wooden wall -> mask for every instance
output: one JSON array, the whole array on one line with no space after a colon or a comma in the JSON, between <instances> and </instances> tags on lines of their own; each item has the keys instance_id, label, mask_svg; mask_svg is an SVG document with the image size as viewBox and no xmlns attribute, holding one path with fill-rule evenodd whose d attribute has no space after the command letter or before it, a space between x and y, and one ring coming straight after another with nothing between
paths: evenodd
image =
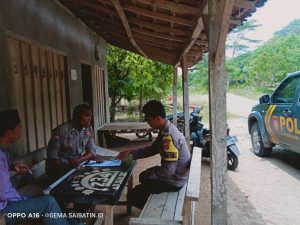
<instances>
[{"instance_id":1,"label":"wooden wall","mask_svg":"<svg viewBox=\"0 0 300 225\"><path fill-rule=\"evenodd\" d=\"M95 66L94 76L96 93L96 109L95 114L96 112L95 118L97 118L98 119L94 121L94 127L97 128L98 128L106 122L106 116L107 118L106 111L106 105L105 101L106 97L105 90L105 76L104 69L98 66Z\"/></svg>"},{"instance_id":2,"label":"wooden wall","mask_svg":"<svg viewBox=\"0 0 300 225\"><path fill-rule=\"evenodd\" d=\"M22 154L45 147L51 135L51 130L63 122L67 121L66 82L66 56L34 44L26 42L7 36L6 40L7 44L7 52L9 64L9 74L13 88L9 94L12 98L11 107L18 109L23 126L21 140L17 142L17 148L23 151Z\"/></svg>"},{"instance_id":3,"label":"wooden wall","mask_svg":"<svg viewBox=\"0 0 300 225\"><path fill-rule=\"evenodd\" d=\"M108 110L108 84L106 64L106 42L87 27L67 10L55 1L41 0L0 0L0 110L15 108L19 109L23 125L21 140L17 142L16 146L11 146L12 156L22 158L29 156L34 159L38 153L41 157L37 158L37 162L44 157L44 148L49 140L52 129L61 123L71 118L71 114L75 106L83 102L82 77L81 65L83 61L91 67L93 81L90 89L93 99L94 127L98 128L109 119ZM95 46L101 54L101 60L95 60ZM75 71L77 76L71 76L71 71ZM43 148L40 152L35 150Z\"/></svg>"}]
</instances>

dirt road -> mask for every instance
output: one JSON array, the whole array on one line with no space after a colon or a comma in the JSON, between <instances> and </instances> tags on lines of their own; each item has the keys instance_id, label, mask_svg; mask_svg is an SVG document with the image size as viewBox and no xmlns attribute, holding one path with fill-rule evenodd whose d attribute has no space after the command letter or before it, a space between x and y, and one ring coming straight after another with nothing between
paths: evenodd
<instances>
[{"instance_id":1,"label":"dirt road","mask_svg":"<svg viewBox=\"0 0 300 225\"><path fill-rule=\"evenodd\" d=\"M241 152L239 168L235 171L228 171L228 224L237 225L260 225L264 224L279 225L300 225L300 219L298 215L300 212L300 155L276 147L270 158L262 158L255 156L252 152L250 136L248 133L247 118L252 106L259 102L231 94L227 94L227 111L232 112L240 117L237 119L229 120L228 123L232 134L237 136L239 140L238 146ZM199 224L210 224L210 210L207 206L210 202L210 175L209 160L203 160L201 196L202 203L197 207ZM191 101L198 99L201 101L207 101L208 95L196 96L190 95Z\"/></svg>"}]
</instances>

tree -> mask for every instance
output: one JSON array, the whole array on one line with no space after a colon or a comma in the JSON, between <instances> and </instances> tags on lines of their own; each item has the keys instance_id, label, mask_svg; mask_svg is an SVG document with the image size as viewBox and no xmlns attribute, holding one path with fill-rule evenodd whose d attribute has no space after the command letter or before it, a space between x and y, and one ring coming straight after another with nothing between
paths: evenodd
<instances>
[{"instance_id":1,"label":"tree","mask_svg":"<svg viewBox=\"0 0 300 225\"><path fill-rule=\"evenodd\" d=\"M172 87L172 66L146 59L139 55L113 46L109 46L107 59L109 87L109 96L111 101L110 110L111 121L115 121L115 110L122 98L128 101L138 100L139 104L139 108L140 120L142 115L141 110L144 99L148 99L152 98L161 99L165 97L170 91Z\"/></svg>"},{"instance_id":2,"label":"tree","mask_svg":"<svg viewBox=\"0 0 300 225\"><path fill-rule=\"evenodd\" d=\"M230 32L226 43L226 47L227 49L231 49L232 53L232 58L233 58L242 53L245 53L250 48L249 44L258 43L262 41L258 40L250 39L246 37L246 33L250 31L254 31L257 27L261 26L260 24L256 24L257 20L251 20L249 21L245 21L242 26L238 26Z\"/></svg>"}]
</instances>

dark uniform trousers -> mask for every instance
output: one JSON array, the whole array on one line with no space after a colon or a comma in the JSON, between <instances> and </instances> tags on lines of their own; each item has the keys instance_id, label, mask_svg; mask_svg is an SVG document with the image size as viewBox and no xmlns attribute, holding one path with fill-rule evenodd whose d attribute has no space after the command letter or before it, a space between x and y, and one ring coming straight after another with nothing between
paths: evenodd
<instances>
[{"instance_id":1,"label":"dark uniform trousers","mask_svg":"<svg viewBox=\"0 0 300 225\"><path fill-rule=\"evenodd\" d=\"M128 205L129 205L142 209L146 203L148 198L151 194L156 194L164 192L175 192L179 191L182 187L176 187L169 184L161 180L155 179L148 179L149 173L149 171L154 168L153 167L143 172L139 175L140 184L136 186L127 193L127 197Z\"/></svg>"}]
</instances>

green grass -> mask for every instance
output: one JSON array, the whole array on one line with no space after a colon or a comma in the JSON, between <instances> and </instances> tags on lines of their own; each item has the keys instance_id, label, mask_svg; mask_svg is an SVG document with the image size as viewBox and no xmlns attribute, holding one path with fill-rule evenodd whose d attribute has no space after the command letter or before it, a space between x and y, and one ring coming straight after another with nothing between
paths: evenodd
<instances>
[{"instance_id":1,"label":"green grass","mask_svg":"<svg viewBox=\"0 0 300 225\"><path fill-rule=\"evenodd\" d=\"M208 94L208 92L204 93L200 93L195 91L190 91L189 94L189 102L190 106L198 106L202 108L201 113L203 123L208 124L209 120L209 103L200 97L204 94ZM257 90L252 87L239 87L237 88L231 88L227 91L230 93L256 100L265 93L261 91ZM130 113L122 113L118 112L116 115L116 121L139 121L139 117L138 112L133 111ZM179 112L183 111L183 109L181 105L182 103L182 96L180 93L177 100L178 102L178 107L177 112ZM166 108L166 113L167 115L172 114L172 110L170 106L165 102L164 103L164 104ZM227 120L233 119L238 117L238 116L232 113L227 113Z\"/></svg>"}]
</instances>

